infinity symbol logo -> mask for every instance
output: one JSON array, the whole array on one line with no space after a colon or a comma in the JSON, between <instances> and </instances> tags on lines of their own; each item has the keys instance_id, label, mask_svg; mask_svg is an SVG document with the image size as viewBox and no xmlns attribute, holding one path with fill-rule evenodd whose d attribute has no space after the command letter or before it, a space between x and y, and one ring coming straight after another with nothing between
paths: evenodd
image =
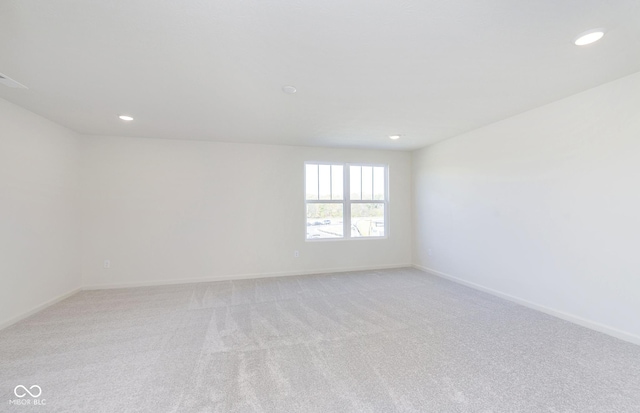
<instances>
[{"instance_id":1,"label":"infinity symbol logo","mask_svg":"<svg viewBox=\"0 0 640 413\"><path fill-rule=\"evenodd\" d=\"M38 398L42 393L40 386L36 385L31 386L28 390L24 385L19 385L14 388L14 393L18 398L22 398L25 397L28 393L31 397L35 398ZM34 390L34 388L36 389L33 393L29 390ZM20 395L19 393L20 390Z\"/></svg>"}]
</instances>

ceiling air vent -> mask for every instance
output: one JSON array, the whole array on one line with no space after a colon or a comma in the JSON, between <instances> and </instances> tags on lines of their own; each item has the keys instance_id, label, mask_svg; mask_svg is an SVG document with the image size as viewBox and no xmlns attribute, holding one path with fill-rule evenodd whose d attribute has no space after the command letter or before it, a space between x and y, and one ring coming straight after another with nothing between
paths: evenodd
<instances>
[{"instance_id":1,"label":"ceiling air vent","mask_svg":"<svg viewBox=\"0 0 640 413\"><path fill-rule=\"evenodd\" d=\"M27 87L14 80L7 76L1 73L0 74L0 84L13 88L22 88L27 89Z\"/></svg>"}]
</instances>

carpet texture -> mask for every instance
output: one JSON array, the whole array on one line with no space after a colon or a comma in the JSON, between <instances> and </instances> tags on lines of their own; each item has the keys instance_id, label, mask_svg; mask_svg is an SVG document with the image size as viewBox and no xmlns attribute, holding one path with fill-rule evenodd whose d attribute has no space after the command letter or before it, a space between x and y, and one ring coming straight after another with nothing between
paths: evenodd
<instances>
[{"instance_id":1,"label":"carpet texture","mask_svg":"<svg viewBox=\"0 0 640 413\"><path fill-rule=\"evenodd\" d=\"M398 269L331 274L82 292L0 332L0 411L5 412L324 412L617 412L640 412L640 346L636 346L413 269ZM17 385L40 386L46 405L9 405Z\"/></svg>"}]
</instances>

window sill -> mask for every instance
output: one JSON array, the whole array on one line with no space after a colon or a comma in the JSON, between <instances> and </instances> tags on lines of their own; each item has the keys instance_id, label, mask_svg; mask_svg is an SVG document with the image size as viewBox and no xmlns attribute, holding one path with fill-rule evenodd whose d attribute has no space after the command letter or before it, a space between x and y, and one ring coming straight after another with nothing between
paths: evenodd
<instances>
[{"instance_id":1,"label":"window sill","mask_svg":"<svg viewBox=\"0 0 640 413\"><path fill-rule=\"evenodd\" d=\"M363 237L341 238L321 238L311 239L305 238L305 242L313 242L311 243L320 242L328 242L351 241L355 241L368 240L366 241L375 240L384 240L388 239L388 236L380 236L378 237Z\"/></svg>"}]
</instances>

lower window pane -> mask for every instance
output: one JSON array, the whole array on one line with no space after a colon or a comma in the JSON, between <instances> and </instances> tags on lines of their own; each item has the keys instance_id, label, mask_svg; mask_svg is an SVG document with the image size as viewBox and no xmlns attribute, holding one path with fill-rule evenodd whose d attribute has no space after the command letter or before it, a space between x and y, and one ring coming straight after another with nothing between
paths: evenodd
<instances>
[{"instance_id":1,"label":"lower window pane","mask_svg":"<svg viewBox=\"0 0 640 413\"><path fill-rule=\"evenodd\" d=\"M355 203L351 205L351 238L362 237L376 237L385 236L384 207L384 203Z\"/></svg>"},{"instance_id":2,"label":"lower window pane","mask_svg":"<svg viewBox=\"0 0 640 413\"><path fill-rule=\"evenodd\" d=\"M307 239L339 238L343 238L343 204L331 203L313 203L307 205Z\"/></svg>"}]
</instances>

